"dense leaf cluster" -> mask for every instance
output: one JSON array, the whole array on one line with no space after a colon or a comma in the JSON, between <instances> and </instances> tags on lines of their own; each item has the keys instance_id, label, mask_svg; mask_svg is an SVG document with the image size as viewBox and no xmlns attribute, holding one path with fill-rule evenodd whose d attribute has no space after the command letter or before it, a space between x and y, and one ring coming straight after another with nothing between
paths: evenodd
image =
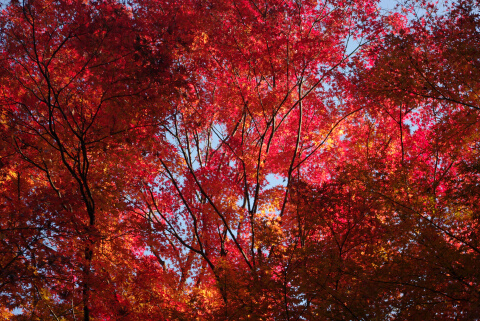
<instances>
[{"instance_id":1,"label":"dense leaf cluster","mask_svg":"<svg viewBox=\"0 0 480 321\"><path fill-rule=\"evenodd\" d=\"M297 1L273 0L136 0L126 3L109 0L13 0L1 10L0 24L0 320L472 320L480 315L480 162L480 29L479 4L464 0L445 4L441 10L426 1L410 1L387 13L373 0Z\"/></svg>"}]
</instances>

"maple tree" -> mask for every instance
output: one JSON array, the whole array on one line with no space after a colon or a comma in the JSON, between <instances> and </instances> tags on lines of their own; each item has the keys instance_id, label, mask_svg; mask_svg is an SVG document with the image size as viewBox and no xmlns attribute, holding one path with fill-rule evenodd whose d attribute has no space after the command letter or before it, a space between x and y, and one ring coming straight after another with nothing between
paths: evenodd
<instances>
[{"instance_id":1,"label":"maple tree","mask_svg":"<svg viewBox=\"0 0 480 321\"><path fill-rule=\"evenodd\" d=\"M114 1L34 0L6 4L0 19L1 144L0 149L0 317L11 320L209 320L450 319L470 319L479 313L479 299L478 144L479 7L471 1L451 2L443 12L427 1L401 6L394 12L381 12L376 1L253 1L141 0L124 3Z\"/></svg>"}]
</instances>

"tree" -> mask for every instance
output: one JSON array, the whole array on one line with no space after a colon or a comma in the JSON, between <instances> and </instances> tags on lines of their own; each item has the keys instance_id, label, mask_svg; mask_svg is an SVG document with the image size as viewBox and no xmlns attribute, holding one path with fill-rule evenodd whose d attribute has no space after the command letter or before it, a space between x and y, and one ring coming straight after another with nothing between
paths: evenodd
<instances>
[{"instance_id":1,"label":"tree","mask_svg":"<svg viewBox=\"0 0 480 321\"><path fill-rule=\"evenodd\" d=\"M249 1L141 0L124 4L113 1L35 1L10 3L1 14L1 143L0 304L4 318L23 320L212 320L271 320L432 318L467 319L478 314L478 217L475 192L478 187L477 83L478 61L478 7L467 1L455 3L442 15L430 4L419 3L423 17L416 17L414 8L404 7L402 12L381 14L375 1Z\"/></svg>"},{"instance_id":2,"label":"tree","mask_svg":"<svg viewBox=\"0 0 480 321\"><path fill-rule=\"evenodd\" d=\"M93 292L113 291L113 298L126 284L120 268L112 269L112 262L128 266L130 275L135 272L135 265L149 258L134 258L138 250L131 221L123 218L129 211L129 198L134 198L135 175L126 178L122 175L129 163L135 162L141 151L133 148L140 131L133 128L146 128L165 112L153 104L142 103L162 90L161 85L155 87L153 92L148 76L143 76L143 65L134 57L150 49L141 48L141 40L135 30L145 28L135 21L126 7L116 3L100 2L96 3L35 1L21 4L11 4L2 14L2 95L3 167L4 219L2 226L6 254L2 263L4 303L8 308L21 307L27 319L70 318L84 317L87 321L92 310L102 313L101 306L110 304L91 297ZM157 76L161 77L161 68L167 69L157 62ZM125 162L116 162L119 157Z\"/></svg>"},{"instance_id":3,"label":"tree","mask_svg":"<svg viewBox=\"0 0 480 321\"><path fill-rule=\"evenodd\" d=\"M392 32L365 51L364 65L357 66L354 91L360 105L364 105L363 114L365 121L354 124L355 134L345 138L345 158L334 186L347 184L350 193L360 193L362 200L375 203L362 212L366 219L377 219L377 242L370 241L368 261L373 266L365 270L355 268L353 274L361 280L361 286L373 282L382 292L369 294L375 308L381 307L384 301L386 316L408 319L416 318L469 319L478 316L478 214L474 205L478 174L474 168L478 133L478 101L475 78L478 68L478 50L475 42L478 31L478 6L468 1L460 1L440 15L434 6L423 6L423 17L413 10L409 13L415 18L403 25L394 25ZM357 249L368 253L356 242Z\"/></svg>"}]
</instances>

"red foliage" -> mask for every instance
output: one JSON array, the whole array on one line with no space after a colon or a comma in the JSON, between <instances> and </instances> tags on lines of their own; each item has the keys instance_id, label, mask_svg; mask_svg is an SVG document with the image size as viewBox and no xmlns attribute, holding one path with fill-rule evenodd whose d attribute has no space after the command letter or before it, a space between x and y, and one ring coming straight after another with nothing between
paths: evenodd
<instances>
[{"instance_id":1,"label":"red foliage","mask_svg":"<svg viewBox=\"0 0 480 321\"><path fill-rule=\"evenodd\" d=\"M263 1L140 0L122 4L114 1L36 0L9 3L0 14L0 211L0 317L10 320L351 320L472 319L479 315L479 164L479 6L470 1L458 1L442 11L424 0L385 14L374 1Z\"/></svg>"}]
</instances>

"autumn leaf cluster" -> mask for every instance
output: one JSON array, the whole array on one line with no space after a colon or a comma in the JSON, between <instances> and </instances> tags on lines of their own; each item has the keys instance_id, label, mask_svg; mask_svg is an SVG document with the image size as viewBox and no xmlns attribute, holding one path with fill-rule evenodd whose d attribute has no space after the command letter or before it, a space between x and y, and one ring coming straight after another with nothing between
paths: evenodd
<instances>
[{"instance_id":1,"label":"autumn leaf cluster","mask_svg":"<svg viewBox=\"0 0 480 321\"><path fill-rule=\"evenodd\" d=\"M474 320L480 313L480 198L480 36L480 7L475 1L461 0L440 4L410 0L387 12L375 0L265 0L135 0L127 3L108 0L15 0L3 6L0 17L0 320Z\"/></svg>"}]
</instances>

